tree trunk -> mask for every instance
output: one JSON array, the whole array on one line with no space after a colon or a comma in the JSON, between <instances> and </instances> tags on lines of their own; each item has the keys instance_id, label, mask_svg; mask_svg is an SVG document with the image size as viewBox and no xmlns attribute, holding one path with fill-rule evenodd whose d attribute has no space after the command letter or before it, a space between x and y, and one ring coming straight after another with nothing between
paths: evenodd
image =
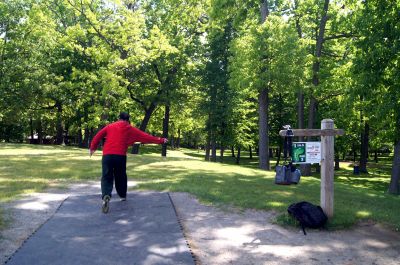
<instances>
[{"instance_id":1,"label":"tree trunk","mask_svg":"<svg viewBox=\"0 0 400 265\"><path fill-rule=\"evenodd\" d=\"M279 151L277 151L277 155L276 158L277 156L277 161L275 166L279 165L281 157L281 147L279 146L277 150Z\"/></svg>"},{"instance_id":2,"label":"tree trunk","mask_svg":"<svg viewBox=\"0 0 400 265\"><path fill-rule=\"evenodd\" d=\"M400 192L400 183L399 185L400 177L400 140L397 140L394 146L394 154L392 166L391 177L389 188L388 192L392 194L399 194Z\"/></svg>"},{"instance_id":3,"label":"tree trunk","mask_svg":"<svg viewBox=\"0 0 400 265\"><path fill-rule=\"evenodd\" d=\"M31 116L30 118L30 135L31 139L29 143L32 144L34 143L34 133L33 124L33 120Z\"/></svg>"},{"instance_id":4,"label":"tree trunk","mask_svg":"<svg viewBox=\"0 0 400 265\"><path fill-rule=\"evenodd\" d=\"M57 130L56 137L56 144L59 145L63 144L63 134L62 117L62 106L61 102L57 102L56 104L57 110L56 130Z\"/></svg>"},{"instance_id":5,"label":"tree trunk","mask_svg":"<svg viewBox=\"0 0 400 265\"><path fill-rule=\"evenodd\" d=\"M334 169L337 170L341 169L340 168L340 165L339 154L335 154L335 165Z\"/></svg>"},{"instance_id":6,"label":"tree trunk","mask_svg":"<svg viewBox=\"0 0 400 265\"><path fill-rule=\"evenodd\" d=\"M205 159L206 161L210 161L210 146L211 133L212 132L208 131L206 142L205 151Z\"/></svg>"},{"instance_id":7,"label":"tree trunk","mask_svg":"<svg viewBox=\"0 0 400 265\"><path fill-rule=\"evenodd\" d=\"M220 154L220 162L223 162L224 150L224 148L221 143Z\"/></svg>"},{"instance_id":8,"label":"tree trunk","mask_svg":"<svg viewBox=\"0 0 400 265\"><path fill-rule=\"evenodd\" d=\"M210 161L215 162L217 161L216 155L217 151L216 152L217 147L216 143L215 134L214 136L212 132L211 147L211 157Z\"/></svg>"},{"instance_id":9,"label":"tree trunk","mask_svg":"<svg viewBox=\"0 0 400 265\"><path fill-rule=\"evenodd\" d=\"M234 146L231 146L231 157L235 157L235 153Z\"/></svg>"},{"instance_id":10,"label":"tree trunk","mask_svg":"<svg viewBox=\"0 0 400 265\"><path fill-rule=\"evenodd\" d=\"M241 148L239 145L236 158L236 164L240 164L240 158L241 152Z\"/></svg>"},{"instance_id":11,"label":"tree trunk","mask_svg":"<svg viewBox=\"0 0 400 265\"><path fill-rule=\"evenodd\" d=\"M269 149L268 126L268 88L263 88L259 93L258 99L259 109L259 166L261 169L268 170L270 169L269 158ZM269 14L268 1L264 0L261 4L260 10L261 16L261 25L265 22Z\"/></svg>"},{"instance_id":12,"label":"tree trunk","mask_svg":"<svg viewBox=\"0 0 400 265\"><path fill-rule=\"evenodd\" d=\"M309 111L308 116L308 124L307 128L310 129L314 129L315 127L315 120L317 105L317 101L315 97L313 96L311 96L310 99ZM312 139L312 137L310 136L306 139L309 141L313 140Z\"/></svg>"},{"instance_id":13,"label":"tree trunk","mask_svg":"<svg viewBox=\"0 0 400 265\"><path fill-rule=\"evenodd\" d=\"M83 142L82 127L81 128L82 124L80 123L77 134L77 142L78 146L82 148L83 146Z\"/></svg>"},{"instance_id":14,"label":"tree trunk","mask_svg":"<svg viewBox=\"0 0 400 265\"><path fill-rule=\"evenodd\" d=\"M302 175L305 176L311 176L311 164L300 164L300 170Z\"/></svg>"},{"instance_id":15,"label":"tree trunk","mask_svg":"<svg viewBox=\"0 0 400 265\"><path fill-rule=\"evenodd\" d=\"M43 128L42 123L41 116L39 116L38 121L37 129L38 139L38 144L42 144L43 142Z\"/></svg>"},{"instance_id":16,"label":"tree trunk","mask_svg":"<svg viewBox=\"0 0 400 265\"><path fill-rule=\"evenodd\" d=\"M150 107L145 110L145 115L140 125L139 129L143 131L147 130L146 129L152 114L154 111L156 107L156 105L152 103L151 103ZM139 152L139 150L140 144L134 144L131 151L131 154L138 154Z\"/></svg>"},{"instance_id":17,"label":"tree trunk","mask_svg":"<svg viewBox=\"0 0 400 265\"><path fill-rule=\"evenodd\" d=\"M260 91L258 100L259 104L259 165L260 169L270 170L269 152L269 148L268 125L268 89L265 88Z\"/></svg>"},{"instance_id":18,"label":"tree trunk","mask_svg":"<svg viewBox=\"0 0 400 265\"><path fill-rule=\"evenodd\" d=\"M171 106L167 105L165 107L165 115L163 121L163 138L168 138L169 121L170 115L170 107ZM167 153L167 145L165 142L162 146L162 156L166 157Z\"/></svg>"},{"instance_id":19,"label":"tree trunk","mask_svg":"<svg viewBox=\"0 0 400 265\"><path fill-rule=\"evenodd\" d=\"M400 177L400 133L398 129L399 127L400 129L400 114L398 108L397 110L398 114L397 112L395 131L394 151L393 160L392 166L391 179L388 192L392 194L399 194L400 192L400 183L399 185Z\"/></svg>"},{"instance_id":20,"label":"tree trunk","mask_svg":"<svg viewBox=\"0 0 400 265\"><path fill-rule=\"evenodd\" d=\"M323 13L319 24L317 36L314 56L314 60L312 69L313 73L312 81L313 87L316 90L319 85L320 57L321 59L324 40L325 29L328 17L329 0L325 0L323 9ZM314 128L316 114L318 101L312 93L310 97L310 102L308 120L308 128L310 129ZM311 175L311 164L304 164L303 167L302 172L305 177ZM308 141L311 141L311 137L307 137Z\"/></svg>"},{"instance_id":21,"label":"tree trunk","mask_svg":"<svg viewBox=\"0 0 400 265\"><path fill-rule=\"evenodd\" d=\"M356 161L356 158L357 156L355 144L353 142L352 149L353 153L352 151L353 155L353 163L357 162Z\"/></svg>"},{"instance_id":22,"label":"tree trunk","mask_svg":"<svg viewBox=\"0 0 400 265\"><path fill-rule=\"evenodd\" d=\"M304 127L304 94L302 90L301 89L298 93L298 104L297 109L298 123L298 127L299 129L303 129ZM297 138L299 139L297 140L301 142L304 141L304 137L300 136Z\"/></svg>"},{"instance_id":23,"label":"tree trunk","mask_svg":"<svg viewBox=\"0 0 400 265\"><path fill-rule=\"evenodd\" d=\"M249 158L252 159L253 159L252 148L253 147L249 146Z\"/></svg>"},{"instance_id":24,"label":"tree trunk","mask_svg":"<svg viewBox=\"0 0 400 265\"><path fill-rule=\"evenodd\" d=\"M179 127L178 132L178 137L176 143L177 149L181 148L180 147L181 137L181 131Z\"/></svg>"},{"instance_id":25,"label":"tree trunk","mask_svg":"<svg viewBox=\"0 0 400 265\"><path fill-rule=\"evenodd\" d=\"M261 24L262 24L266 21L266 17L267 18L269 14L268 2L269 1L265 0L261 3L260 12L261 20Z\"/></svg>"},{"instance_id":26,"label":"tree trunk","mask_svg":"<svg viewBox=\"0 0 400 265\"><path fill-rule=\"evenodd\" d=\"M375 163L378 163L378 152L376 149L374 152L374 159Z\"/></svg>"},{"instance_id":27,"label":"tree trunk","mask_svg":"<svg viewBox=\"0 0 400 265\"><path fill-rule=\"evenodd\" d=\"M368 173L367 168L368 153L369 137L369 125L366 121L364 124L364 131L361 135L361 139L360 156L360 172L363 173Z\"/></svg>"}]
</instances>

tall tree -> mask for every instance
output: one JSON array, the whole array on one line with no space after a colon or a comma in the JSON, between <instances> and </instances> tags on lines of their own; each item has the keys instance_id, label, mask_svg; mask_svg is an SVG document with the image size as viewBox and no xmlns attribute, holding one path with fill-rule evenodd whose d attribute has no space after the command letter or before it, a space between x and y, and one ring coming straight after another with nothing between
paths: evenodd
<instances>
[{"instance_id":1,"label":"tall tree","mask_svg":"<svg viewBox=\"0 0 400 265\"><path fill-rule=\"evenodd\" d=\"M385 2L374 0L362 2L362 11L360 16L358 16L357 27L360 37L357 42L358 52L355 62L355 72L360 75L360 84L365 92L366 97L365 100L374 100L378 108L368 109L368 112L380 117L381 124L389 131L394 151L390 184L388 189L389 193L396 194L400 194L400 130L400 88L399 90L400 78L399 61L400 43L398 37L400 34L400 23L398 19L398 11L399 1L389 1Z\"/></svg>"}]
</instances>

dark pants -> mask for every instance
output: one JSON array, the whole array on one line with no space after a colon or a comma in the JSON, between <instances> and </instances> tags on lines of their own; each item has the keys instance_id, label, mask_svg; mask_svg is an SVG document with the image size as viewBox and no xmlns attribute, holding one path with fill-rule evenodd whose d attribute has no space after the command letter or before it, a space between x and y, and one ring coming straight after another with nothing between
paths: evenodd
<instances>
[{"instance_id":1,"label":"dark pants","mask_svg":"<svg viewBox=\"0 0 400 265\"><path fill-rule=\"evenodd\" d=\"M109 195L110 197L113 189L113 183L115 179L115 185L117 193L120 197L126 197L127 189L127 185L126 162L126 156L122 155L104 155L102 158L102 177L101 181L102 199L105 195Z\"/></svg>"}]
</instances>

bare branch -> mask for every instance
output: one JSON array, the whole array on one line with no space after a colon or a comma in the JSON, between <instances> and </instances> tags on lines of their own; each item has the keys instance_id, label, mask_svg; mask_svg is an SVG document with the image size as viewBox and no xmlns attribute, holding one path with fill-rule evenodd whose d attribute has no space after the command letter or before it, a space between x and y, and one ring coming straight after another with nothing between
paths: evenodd
<instances>
[{"instance_id":1,"label":"bare branch","mask_svg":"<svg viewBox=\"0 0 400 265\"><path fill-rule=\"evenodd\" d=\"M138 103L145 109L146 109L146 107L145 102L135 97L132 91L132 88L130 83L127 87L127 89L130 95L131 99Z\"/></svg>"}]
</instances>

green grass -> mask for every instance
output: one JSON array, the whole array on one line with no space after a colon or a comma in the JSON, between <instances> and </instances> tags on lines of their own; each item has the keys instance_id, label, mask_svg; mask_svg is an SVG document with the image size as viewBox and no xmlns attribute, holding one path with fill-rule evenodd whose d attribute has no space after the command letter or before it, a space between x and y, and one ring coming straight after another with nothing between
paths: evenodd
<instances>
[{"instance_id":1,"label":"green grass","mask_svg":"<svg viewBox=\"0 0 400 265\"><path fill-rule=\"evenodd\" d=\"M177 191L188 192L195 195L203 202L217 206L230 205L241 208L248 208L268 210L273 210L281 214L276 221L282 224L291 223L291 219L287 218L286 209L292 203L305 200L319 205L320 195L320 180L318 175L302 177L300 185L283 186L274 184L274 172L268 172L257 169L257 158L252 159L244 158L240 161L246 165L242 166L233 165L234 160L228 151L224 160L227 164L206 162L202 152L194 150L169 151L167 159L159 156L160 146L148 146L141 149L143 154L134 156L129 154L127 169L129 178L141 181L137 189L145 189L165 191ZM89 158L87 150L67 147L4 144L0 144L0 202L9 201L15 199L22 194L40 191L50 186L61 187L73 182L89 180L99 180L101 173L101 152L96 152L95 156ZM335 199L334 218L329 221L328 229L346 228L363 219L373 220L388 225L398 231L400 227L400 212L397 207L400 203L400 197L387 194L386 190L390 179L390 161L386 160L378 164L372 163L368 166L370 174L353 176L351 163L341 163L342 169L335 173Z\"/></svg>"}]
</instances>

